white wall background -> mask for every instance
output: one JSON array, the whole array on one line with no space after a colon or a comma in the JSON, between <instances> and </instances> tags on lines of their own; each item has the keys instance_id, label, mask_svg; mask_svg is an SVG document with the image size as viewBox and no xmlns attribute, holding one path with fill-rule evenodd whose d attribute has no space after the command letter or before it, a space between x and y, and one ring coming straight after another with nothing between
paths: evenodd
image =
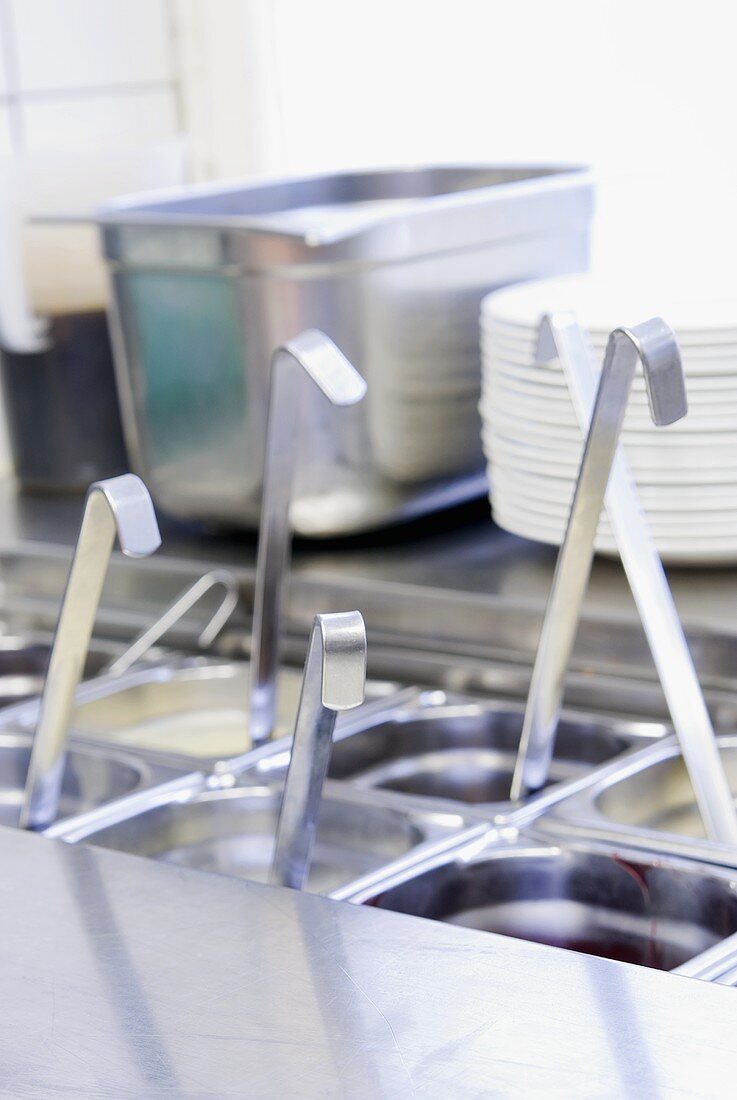
<instances>
[{"instance_id":1,"label":"white wall background","mask_svg":"<svg viewBox=\"0 0 737 1100\"><path fill-rule=\"evenodd\" d=\"M724 123L729 121L737 90L729 3L680 3L676 0L374 0L367 4L342 0L271 0L276 45L274 82L281 99L280 119L287 167L318 167L337 156L345 165L400 158L585 158L611 170L621 167L623 138L633 159L649 159L687 141L690 154L735 161L734 151L726 148Z\"/></svg>"},{"instance_id":2,"label":"white wall background","mask_svg":"<svg viewBox=\"0 0 737 1100\"><path fill-rule=\"evenodd\" d=\"M0 0L0 260L0 315L6 296L16 217L87 207L106 195L181 179L205 179L437 161L581 161L593 164L601 184L595 248L599 263L708 278L714 272L735 284L732 257L737 251L737 142L735 138L737 8L727 0L393 0ZM94 230L42 230L25 226L21 255L33 309L84 306L101 297L103 283ZM184 168L177 134L188 140Z\"/></svg>"},{"instance_id":3,"label":"white wall background","mask_svg":"<svg viewBox=\"0 0 737 1100\"><path fill-rule=\"evenodd\" d=\"M179 125L171 6L167 0L0 0L0 151L20 153L34 150L63 149L160 139L176 131Z\"/></svg>"},{"instance_id":4,"label":"white wall background","mask_svg":"<svg viewBox=\"0 0 737 1100\"><path fill-rule=\"evenodd\" d=\"M624 256L630 249L680 248L697 258L713 249L724 256L737 237L734 199L737 164L734 116L737 105L737 66L734 59L737 9L726 0L384 0L200 0L211 39L228 40L228 63L210 73L220 116L211 118L207 156L194 164L198 175L298 172L328 168L444 160L579 160L593 164L602 183L599 254ZM198 0L183 0L191 10Z\"/></svg>"},{"instance_id":5,"label":"white wall background","mask_svg":"<svg viewBox=\"0 0 737 1100\"><path fill-rule=\"evenodd\" d=\"M198 179L443 160L572 160L593 163L602 182L602 243L622 253L642 236L670 248L670 232L697 255L706 241L735 240L734 196L737 167L734 115L737 105L736 8L726 0L422 0L0 0L0 155L85 150L101 155L122 147L146 148L186 131L189 141L188 175Z\"/></svg>"},{"instance_id":6,"label":"white wall background","mask_svg":"<svg viewBox=\"0 0 737 1100\"><path fill-rule=\"evenodd\" d=\"M176 182L182 178L181 108L174 10L169 0L0 0L0 327L5 344L25 350L23 334L29 330L20 313L18 284L34 310L41 312L100 306L105 293L96 232L93 227L39 227L35 219L48 216L88 213L99 201L116 192Z\"/></svg>"}]
</instances>

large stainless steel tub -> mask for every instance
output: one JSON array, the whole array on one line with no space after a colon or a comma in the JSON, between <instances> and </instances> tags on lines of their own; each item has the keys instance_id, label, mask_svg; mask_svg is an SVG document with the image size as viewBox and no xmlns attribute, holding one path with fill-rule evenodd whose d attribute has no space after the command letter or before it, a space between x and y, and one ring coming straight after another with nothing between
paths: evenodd
<instances>
[{"instance_id":1,"label":"large stainless steel tub","mask_svg":"<svg viewBox=\"0 0 737 1100\"><path fill-rule=\"evenodd\" d=\"M376 788L429 798L459 801L473 806L502 812L511 808L509 801L511 782L521 734L524 706L510 701L480 701L438 692L422 693L383 719L374 720L363 729L338 735L332 751L329 774L336 779L343 779L364 788ZM550 785L580 777L645 740L663 735L666 728L657 723L640 723L568 711L560 723L549 779Z\"/></svg>"},{"instance_id":2,"label":"large stainless steel tub","mask_svg":"<svg viewBox=\"0 0 737 1100\"><path fill-rule=\"evenodd\" d=\"M257 881L268 881L282 790L273 786L226 786L211 789L202 775L193 777L189 790L182 786L161 798L155 791L126 811L125 803L65 825L53 835L181 865ZM323 894L377 869L419 846L433 836L463 826L462 818L436 825L431 815L406 813L328 781L321 804L307 890Z\"/></svg>"},{"instance_id":3,"label":"large stainless steel tub","mask_svg":"<svg viewBox=\"0 0 737 1100\"><path fill-rule=\"evenodd\" d=\"M174 515L251 526L258 523L269 360L274 348L306 327L322 328L367 378L370 394L362 405L337 415L306 395L310 443L292 513L296 531L313 537L352 532L443 506L480 492L484 481L477 405L480 383L478 309L483 294L503 284L586 268L593 185L582 169L555 167L450 166L324 176L215 187L208 185L118 200L98 213L112 279L114 349L127 443L132 459L161 507Z\"/></svg>"},{"instance_id":4,"label":"large stainless steel tub","mask_svg":"<svg viewBox=\"0 0 737 1100\"><path fill-rule=\"evenodd\" d=\"M673 970L737 931L737 884L730 870L701 866L688 861L584 845L548 846L522 836L514 843L474 841L398 874L388 873L384 881L342 892L342 896L377 907L664 970Z\"/></svg>"}]
</instances>

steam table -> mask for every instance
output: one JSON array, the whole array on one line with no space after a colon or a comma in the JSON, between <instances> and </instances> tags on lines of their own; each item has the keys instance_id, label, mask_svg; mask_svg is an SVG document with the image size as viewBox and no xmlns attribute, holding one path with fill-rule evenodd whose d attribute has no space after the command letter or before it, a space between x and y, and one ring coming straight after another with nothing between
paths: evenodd
<instances>
[{"instance_id":1,"label":"steam table","mask_svg":"<svg viewBox=\"0 0 737 1100\"><path fill-rule=\"evenodd\" d=\"M179 868L99 849L69 846L17 831L0 828L0 963L5 997L0 1060L0 1096L224 1100L230 1097L422 1097L428 1100L471 1097L733 1097L737 1078L737 991L592 957ZM431 671L433 649L443 669L460 670L464 659L489 676L491 645L501 654L497 683L524 693L554 560L552 550L508 536L480 518L451 530L396 536L349 548L301 546L290 601L290 628L303 636L315 611L362 608L371 638L399 644L411 625L413 675ZM78 500L16 497L12 482L0 482L0 571L3 609L37 623L53 624L78 523ZM236 570L247 598L252 579L254 542L205 539L181 527L165 534L164 553L144 564L112 563L101 624L130 635L205 568L223 564ZM621 571L612 563L596 562L587 618L579 630L578 674L587 692L600 681L591 668L613 673L612 699L647 672L648 654ZM706 574L679 570L671 577L703 678L732 705L737 665L737 574L727 569ZM649 697L642 688L630 706L642 707Z\"/></svg>"}]
</instances>

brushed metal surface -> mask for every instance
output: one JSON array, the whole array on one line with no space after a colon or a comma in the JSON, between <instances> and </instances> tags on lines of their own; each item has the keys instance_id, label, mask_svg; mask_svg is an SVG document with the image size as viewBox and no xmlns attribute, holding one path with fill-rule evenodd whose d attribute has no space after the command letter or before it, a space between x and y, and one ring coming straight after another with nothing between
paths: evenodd
<instances>
[{"instance_id":1,"label":"brushed metal surface","mask_svg":"<svg viewBox=\"0 0 737 1100\"><path fill-rule=\"evenodd\" d=\"M354 1100L419 1095L434 1100L516 1096L609 1098L677 1095L731 1097L737 1068L733 990L488 934L171 867L89 847L52 843L38 836L0 829L0 939L5 997L3 1028L3 1088L9 1096L114 1098L202 1100L350 1097Z\"/></svg>"}]
</instances>

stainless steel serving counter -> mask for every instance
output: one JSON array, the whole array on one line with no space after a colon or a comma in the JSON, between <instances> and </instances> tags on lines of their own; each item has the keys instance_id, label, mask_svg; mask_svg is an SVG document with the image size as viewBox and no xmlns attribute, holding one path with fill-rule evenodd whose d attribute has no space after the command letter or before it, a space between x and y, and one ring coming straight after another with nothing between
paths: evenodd
<instances>
[{"instance_id":1,"label":"stainless steel serving counter","mask_svg":"<svg viewBox=\"0 0 737 1100\"><path fill-rule=\"evenodd\" d=\"M150 862L108 851L64 844L0 828L0 938L4 995L0 1095L16 1097L143 1098L320 1097L544 1097L733 1096L737 1066L737 1004L733 990L550 948Z\"/></svg>"}]
</instances>

